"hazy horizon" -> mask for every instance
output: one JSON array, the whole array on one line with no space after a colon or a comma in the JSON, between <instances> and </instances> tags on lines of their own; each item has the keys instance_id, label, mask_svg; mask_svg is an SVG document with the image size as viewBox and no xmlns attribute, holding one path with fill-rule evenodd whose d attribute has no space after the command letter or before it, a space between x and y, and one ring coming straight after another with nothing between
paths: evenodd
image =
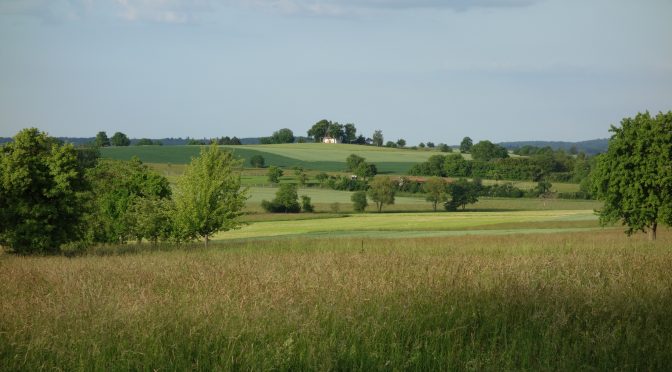
<instances>
[{"instance_id":1,"label":"hazy horizon","mask_svg":"<svg viewBox=\"0 0 672 372\"><path fill-rule=\"evenodd\" d=\"M91 137L102 130L110 135L118 130L133 138L192 137L262 137L286 126L302 137L313 124L322 119L355 124L359 132L369 138L375 129L382 129L386 140L405 139L410 146L427 141L457 144L466 135L477 141L582 141L609 137L608 127L647 109L650 113L672 110L672 2L662 0L632 1L524 0L322 0L1 0L0 5L0 128L1 137L11 137L24 127L36 127L57 137Z\"/></svg>"}]
</instances>

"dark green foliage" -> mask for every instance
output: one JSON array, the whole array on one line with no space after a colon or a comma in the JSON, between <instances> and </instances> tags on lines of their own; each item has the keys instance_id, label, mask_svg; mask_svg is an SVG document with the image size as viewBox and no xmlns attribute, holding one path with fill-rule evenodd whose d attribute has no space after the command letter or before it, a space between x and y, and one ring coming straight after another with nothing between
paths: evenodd
<instances>
[{"instance_id":1,"label":"dark green foliage","mask_svg":"<svg viewBox=\"0 0 672 372\"><path fill-rule=\"evenodd\" d=\"M225 136L218 139L217 140L217 144L220 145L241 145L241 140L236 137L230 138L229 136Z\"/></svg>"},{"instance_id":2,"label":"dark green foliage","mask_svg":"<svg viewBox=\"0 0 672 372\"><path fill-rule=\"evenodd\" d=\"M83 207L82 192L87 188L81 173L88 161L79 162L77 150L71 145L61 145L53 138L35 128L21 130L12 141L0 148L0 245L6 246L13 252L23 254L59 253L62 244L78 240L81 236L80 222L84 212Z\"/></svg>"},{"instance_id":3,"label":"dark green foliage","mask_svg":"<svg viewBox=\"0 0 672 372\"><path fill-rule=\"evenodd\" d=\"M595 192L598 198L605 201L603 209L599 211L600 220L603 224L621 222L629 228L625 231L629 235L637 231L648 232L651 240L656 239L657 224L672 225L672 110L664 114L660 113L652 118L649 113L639 113L633 118L623 118L620 128L612 126L610 130L613 134L609 142L609 147L606 153L599 156L593 178Z\"/></svg>"},{"instance_id":4,"label":"dark green foliage","mask_svg":"<svg viewBox=\"0 0 672 372\"><path fill-rule=\"evenodd\" d=\"M355 125L351 123L349 123L344 125L343 129L344 133L343 142L346 143L355 143L357 140L357 131Z\"/></svg>"},{"instance_id":5,"label":"dark green foliage","mask_svg":"<svg viewBox=\"0 0 672 372\"><path fill-rule=\"evenodd\" d=\"M359 156L355 154L350 154L346 159L346 164L348 168L349 171L354 172L356 171L360 164L365 162L365 158Z\"/></svg>"},{"instance_id":6,"label":"dark green foliage","mask_svg":"<svg viewBox=\"0 0 672 372\"><path fill-rule=\"evenodd\" d=\"M351 196L351 200L353 203L353 210L356 212L364 212L366 208L368 205L367 199L367 195L366 191L355 191Z\"/></svg>"},{"instance_id":7,"label":"dark green foliage","mask_svg":"<svg viewBox=\"0 0 672 372\"><path fill-rule=\"evenodd\" d=\"M446 182L442 178L436 177L432 177L426 181L426 182L423 186L423 190L426 194L426 200L432 203L433 209L436 212L438 203L446 202L448 193Z\"/></svg>"},{"instance_id":8,"label":"dark green foliage","mask_svg":"<svg viewBox=\"0 0 672 372\"><path fill-rule=\"evenodd\" d=\"M406 140L402 138L401 138L396 141L396 145L400 148L404 148L406 145Z\"/></svg>"},{"instance_id":9,"label":"dark green foliage","mask_svg":"<svg viewBox=\"0 0 672 372\"><path fill-rule=\"evenodd\" d=\"M250 163L253 167L258 168L263 168L265 165L265 160L263 156L258 154L254 154L250 159Z\"/></svg>"},{"instance_id":10,"label":"dark green foliage","mask_svg":"<svg viewBox=\"0 0 672 372\"><path fill-rule=\"evenodd\" d=\"M363 162L364 163L360 163L355 171L356 175L364 180L368 180L370 178L375 176L378 172L376 165Z\"/></svg>"},{"instance_id":11,"label":"dark green foliage","mask_svg":"<svg viewBox=\"0 0 672 372\"><path fill-rule=\"evenodd\" d=\"M298 196L296 184L282 184L276 193L276 197L270 202L265 200L262 201L261 205L264 210L271 213L296 213L300 212L301 208L298 201Z\"/></svg>"},{"instance_id":12,"label":"dark green foliage","mask_svg":"<svg viewBox=\"0 0 672 372\"><path fill-rule=\"evenodd\" d=\"M80 167L80 171L83 175L84 169L92 168L96 166L100 157L100 151L98 147L94 146L79 146L75 148L77 155L77 160Z\"/></svg>"},{"instance_id":13,"label":"dark green foliage","mask_svg":"<svg viewBox=\"0 0 672 372\"><path fill-rule=\"evenodd\" d=\"M359 179L353 179L349 177L341 176L331 176L326 182L328 187L334 190L345 191L368 190L368 185L367 181Z\"/></svg>"},{"instance_id":14,"label":"dark green foliage","mask_svg":"<svg viewBox=\"0 0 672 372\"><path fill-rule=\"evenodd\" d=\"M130 139L124 133L120 132L115 132L113 136L111 137L110 142L112 146L129 146L130 144Z\"/></svg>"},{"instance_id":15,"label":"dark green foliage","mask_svg":"<svg viewBox=\"0 0 672 372\"><path fill-rule=\"evenodd\" d=\"M501 159L509 157L508 152L504 147L494 144L492 142L485 140L486 141L481 141L471 147L470 153L471 153L473 159L477 161L489 161L493 159Z\"/></svg>"},{"instance_id":16,"label":"dark green foliage","mask_svg":"<svg viewBox=\"0 0 672 372\"><path fill-rule=\"evenodd\" d=\"M151 170L136 158L130 161L101 160L96 167L89 170L86 176L92 187L91 203L92 207L91 214L87 217L88 239L95 242L112 243L124 243L130 239L145 238L152 239L162 234L150 232L146 236L143 231L148 231L146 227L140 228L136 225L137 219L148 218L133 215L135 211L145 212L152 209L156 209L161 205L159 201L151 205L144 205L141 199L165 199L171 197L171 189L166 178Z\"/></svg>"},{"instance_id":17,"label":"dark green foliage","mask_svg":"<svg viewBox=\"0 0 672 372\"><path fill-rule=\"evenodd\" d=\"M188 139L187 141L187 145L194 146L196 146L205 145L205 141L201 140L192 139Z\"/></svg>"},{"instance_id":18,"label":"dark green foliage","mask_svg":"<svg viewBox=\"0 0 672 372\"><path fill-rule=\"evenodd\" d=\"M385 147L391 148L395 148L397 147L397 143L396 143L392 141L387 141L385 145Z\"/></svg>"},{"instance_id":19,"label":"dark green foliage","mask_svg":"<svg viewBox=\"0 0 672 372\"><path fill-rule=\"evenodd\" d=\"M325 136L327 136L327 132L331 122L325 119L323 119L314 124L307 132L307 136L313 137L315 142L322 142Z\"/></svg>"},{"instance_id":20,"label":"dark green foliage","mask_svg":"<svg viewBox=\"0 0 672 372\"><path fill-rule=\"evenodd\" d=\"M293 143L295 139L294 135L291 129L285 128L279 130L274 132L272 136L270 138L270 143L277 144L289 143Z\"/></svg>"},{"instance_id":21,"label":"dark green foliage","mask_svg":"<svg viewBox=\"0 0 672 372\"><path fill-rule=\"evenodd\" d=\"M471 138L469 137L464 137L460 145L460 152L463 153L468 153L470 152L473 145L473 142Z\"/></svg>"},{"instance_id":22,"label":"dark green foliage","mask_svg":"<svg viewBox=\"0 0 672 372\"><path fill-rule=\"evenodd\" d=\"M427 142L427 144L426 144L428 148L434 148L435 146L436 145L432 142Z\"/></svg>"},{"instance_id":23,"label":"dark green foliage","mask_svg":"<svg viewBox=\"0 0 672 372\"><path fill-rule=\"evenodd\" d=\"M314 212L314 207L311 203L311 198L305 195L301 195L301 209L303 212L310 213Z\"/></svg>"},{"instance_id":24,"label":"dark green foliage","mask_svg":"<svg viewBox=\"0 0 672 372\"><path fill-rule=\"evenodd\" d=\"M460 179L448 185L448 190L451 196L451 200L445 204L446 210L453 211L460 207L464 210L467 204L472 204L477 202L481 186L479 181L470 182L465 179Z\"/></svg>"},{"instance_id":25,"label":"dark green foliage","mask_svg":"<svg viewBox=\"0 0 672 372\"><path fill-rule=\"evenodd\" d=\"M145 146L156 145L160 145L160 141L158 141L154 142L154 141L148 138L142 138L136 142L135 145L138 146Z\"/></svg>"},{"instance_id":26,"label":"dark green foliage","mask_svg":"<svg viewBox=\"0 0 672 372\"><path fill-rule=\"evenodd\" d=\"M274 166L270 166L267 172L267 177L269 181L270 182L275 183L279 183L280 179L280 177L282 177L284 172L278 167Z\"/></svg>"},{"instance_id":27,"label":"dark green foliage","mask_svg":"<svg viewBox=\"0 0 672 372\"><path fill-rule=\"evenodd\" d=\"M317 181L318 181L320 185L324 185L324 184L329 178L328 174L324 172L319 172L315 177Z\"/></svg>"},{"instance_id":28,"label":"dark green foliage","mask_svg":"<svg viewBox=\"0 0 672 372\"><path fill-rule=\"evenodd\" d=\"M105 131L101 131L99 132L98 132L95 138L95 145L98 147L105 147L110 146L110 141Z\"/></svg>"}]
</instances>

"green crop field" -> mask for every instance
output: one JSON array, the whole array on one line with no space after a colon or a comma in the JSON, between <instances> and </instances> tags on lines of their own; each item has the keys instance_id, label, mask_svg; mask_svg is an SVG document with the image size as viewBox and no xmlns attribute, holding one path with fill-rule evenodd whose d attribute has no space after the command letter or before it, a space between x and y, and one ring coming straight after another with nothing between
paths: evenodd
<instances>
[{"instance_id":1,"label":"green crop field","mask_svg":"<svg viewBox=\"0 0 672 372\"><path fill-rule=\"evenodd\" d=\"M74 371L105 370L364 370L669 370L672 360L672 232L661 230L658 241L650 243L641 234L627 239L620 230L547 234L518 234L493 236L336 238L325 236L298 239L228 240L203 249L201 244L178 247L144 245L109 247L78 257L26 257L0 254L0 369L11 371L61 370ZM544 214L510 215L510 219L546 218Z\"/></svg>"},{"instance_id":2,"label":"green crop field","mask_svg":"<svg viewBox=\"0 0 672 372\"><path fill-rule=\"evenodd\" d=\"M368 162L375 163L381 173L406 173L414 164L425 161L432 155L441 153L434 151L422 151L407 149L400 149L380 148L371 146L349 145L340 144L336 145L322 144L285 144L281 145L261 145L221 146L232 151L238 156L244 159L249 167L249 159L254 155L263 155L266 165L273 165L290 168L298 166L313 170L338 172L345 170L345 159L353 153L366 158ZM127 147L107 147L101 149L101 155L106 158L127 160L136 155L145 163L160 163L185 164L189 162L191 158L198 155L200 150L200 146L129 146Z\"/></svg>"}]
</instances>

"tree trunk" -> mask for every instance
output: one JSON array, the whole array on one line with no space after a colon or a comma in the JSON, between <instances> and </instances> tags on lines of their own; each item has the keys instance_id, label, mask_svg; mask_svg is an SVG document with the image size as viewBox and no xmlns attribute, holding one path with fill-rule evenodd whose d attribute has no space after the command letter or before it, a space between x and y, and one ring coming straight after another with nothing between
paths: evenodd
<instances>
[{"instance_id":1,"label":"tree trunk","mask_svg":"<svg viewBox=\"0 0 672 372\"><path fill-rule=\"evenodd\" d=\"M205 238L205 248L207 248L208 247L209 237L207 234L204 238Z\"/></svg>"},{"instance_id":2,"label":"tree trunk","mask_svg":"<svg viewBox=\"0 0 672 372\"><path fill-rule=\"evenodd\" d=\"M656 236L657 224L658 223L654 222L649 230L648 235L650 241L654 241L656 240Z\"/></svg>"}]
</instances>

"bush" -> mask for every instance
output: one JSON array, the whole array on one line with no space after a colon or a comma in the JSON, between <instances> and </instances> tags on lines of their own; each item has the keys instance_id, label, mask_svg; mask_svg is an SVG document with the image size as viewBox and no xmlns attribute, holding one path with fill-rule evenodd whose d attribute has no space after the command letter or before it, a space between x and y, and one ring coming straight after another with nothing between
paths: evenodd
<instances>
[{"instance_id":1,"label":"bush","mask_svg":"<svg viewBox=\"0 0 672 372\"><path fill-rule=\"evenodd\" d=\"M301 195L302 203L302 211L307 213L311 213L314 212L314 207L311 203L311 198L305 195L303 195L302 197Z\"/></svg>"},{"instance_id":2,"label":"bush","mask_svg":"<svg viewBox=\"0 0 672 372\"><path fill-rule=\"evenodd\" d=\"M359 212L364 212L366 208L368 205L366 192L364 191L357 191L351 195L351 200L353 203L353 207L354 211Z\"/></svg>"},{"instance_id":3,"label":"bush","mask_svg":"<svg viewBox=\"0 0 672 372\"><path fill-rule=\"evenodd\" d=\"M266 211L270 213L296 213L300 212L301 208L298 201L298 197L296 185L292 184L282 184L276 193L275 199L271 201L262 200L261 206Z\"/></svg>"}]
</instances>

